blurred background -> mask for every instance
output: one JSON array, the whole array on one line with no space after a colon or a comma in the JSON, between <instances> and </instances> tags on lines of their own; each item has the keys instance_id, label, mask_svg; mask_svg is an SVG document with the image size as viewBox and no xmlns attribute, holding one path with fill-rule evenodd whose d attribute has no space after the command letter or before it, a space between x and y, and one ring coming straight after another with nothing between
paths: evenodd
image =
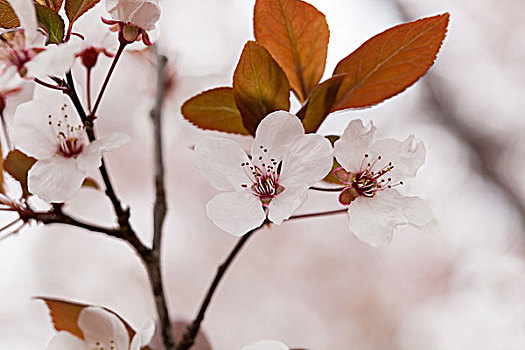
<instances>
[{"instance_id":1,"label":"blurred background","mask_svg":"<svg viewBox=\"0 0 525 350\"><path fill-rule=\"evenodd\" d=\"M298 220L258 232L246 245L220 287L210 307L203 328L215 350L232 350L264 338L280 339L290 346L319 350L404 350L525 349L525 176L525 152L523 106L525 91L525 3L520 0L309 0L326 16L331 31L326 76L330 76L337 63L373 35L399 23L450 11L449 33L430 73L405 92L373 108L334 113L319 131L325 134L341 133L349 119L375 120L381 136L404 138L412 133L426 142L427 160L415 179L406 182L405 191L428 200L441 223L440 233L432 236L408 226L397 229L391 246L373 249L348 232L346 215ZM205 203L217 193L195 170L191 147L206 134L181 119L180 106L185 100L211 87L231 86L231 77L244 43L252 37L253 0L163 0L158 42L176 78L164 111L169 214L165 226L163 267L170 311L179 321L193 318L216 269L235 244L237 239L215 227L205 214ZM146 274L133 250L122 242L78 229L55 225L47 227L34 225L0 242L0 349L42 349L54 333L45 306L33 296L51 296L100 305L114 310L136 327L156 313ZM100 135L116 129L132 136L132 143L106 156L119 195L131 208L132 221L145 243L152 239L153 178L152 133L148 114L154 94L153 67L139 54L128 53L120 63L101 106L97 127ZM69 214L104 225L113 224L110 204L101 191L85 189L64 208ZM300 214L339 208L336 193L311 193ZM93 25L104 12L102 4L79 23L96 32ZM99 83L111 62L103 57L95 71ZM248 147L250 138L231 137ZM81 67L74 74L82 82ZM12 115L16 101L11 100L9 107Z\"/></svg>"}]
</instances>

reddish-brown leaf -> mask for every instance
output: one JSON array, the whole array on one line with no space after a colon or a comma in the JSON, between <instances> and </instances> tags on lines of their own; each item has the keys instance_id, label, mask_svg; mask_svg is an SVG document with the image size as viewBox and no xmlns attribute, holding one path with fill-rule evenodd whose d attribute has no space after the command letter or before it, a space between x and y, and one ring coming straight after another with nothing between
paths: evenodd
<instances>
[{"instance_id":1,"label":"reddish-brown leaf","mask_svg":"<svg viewBox=\"0 0 525 350\"><path fill-rule=\"evenodd\" d=\"M60 8L61 9L63 2L63 0L35 0L37 3L43 6L45 6L51 9L56 12L59 12Z\"/></svg>"},{"instance_id":2,"label":"reddish-brown leaf","mask_svg":"<svg viewBox=\"0 0 525 350\"><path fill-rule=\"evenodd\" d=\"M58 299L42 297L36 297L36 298L44 301L50 312L50 314L54 328L58 331L66 331L84 340L84 336L82 331L77 324L80 313L83 308L90 306L90 305ZM129 325L125 320L113 311L106 308L103 308L107 311L112 313L120 319L124 324L128 332L130 339L135 335L135 331ZM151 350L148 346L141 349L144 350Z\"/></svg>"},{"instance_id":3,"label":"reddish-brown leaf","mask_svg":"<svg viewBox=\"0 0 525 350\"><path fill-rule=\"evenodd\" d=\"M3 162L4 170L20 183L23 193L24 198L30 196L27 185L27 180L28 172L33 165L37 160L28 156L22 152L18 150L14 150L9 152Z\"/></svg>"},{"instance_id":4,"label":"reddish-brown leaf","mask_svg":"<svg viewBox=\"0 0 525 350\"><path fill-rule=\"evenodd\" d=\"M254 29L256 40L263 45L282 68L286 74L293 90L301 102L305 101L320 80L324 72L329 36L329 29L324 15L311 5L301 0L257 0L255 5L254 18Z\"/></svg>"},{"instance_id":5,"label":"reddish-brown leaf","mask_svg":"<svg viewBox=\"0 0 525 350\"><path fill-rule=\"evenodd\" d=\"M66 14L70 22L69 26L71 27L73 22L74 22L81 16L98 3L101 0L65 0L65 8Z\"/></svg>"},{"instance_id":6,"label":"reddish-brown leaf","mask_svg":"<svg viewBox=\"0 0 525 350\"><path fill-rule=\"evenodd\" d=\"M284 110L288 111L290 107L289 96L290 86L285 74L279 66L264 47L253 41L248 41L244 48L237 66L234 73L233 82L233 91L236 104L241 114L245 128L253 135L260 121L268 114L277 110Z\"/></svg>"},{"instance_id":7,"label":"reddish-brown leaf","mask_svg":"<svg viewBox=\"0 0 525 350\"><path fill-rule=\"evenodd\" d=\"M13 28L20 26L20 23L17 16L12 8L9 4L7 0L0 0L0 27L8 29Z\"/></svg>"},{"instance_id":8,"label":"reddish-brown leaf","mask_svg":"<svg viewBox=\"0 0 525 350\"><path fill-rule=\"evenodd\" d=\"M393 27L371 38L339 63L333 74L341 74L346 73L346 77L341 85L333 111L351 108L367 107L383 101L401 92L418 80L430 67L434 61L445 37L449 20L449 13L425 18Z\"/></svg>"},{"instance_id":9,"label":"reddish-brown leaf","mask_svg":"<svg viewBox=\"0 0 525 350\"><path fill-rule=\"evenodd\" d=\"M306 132L309 133L316 132L331 110L333 106L339 88L344 78L344 74L333 76L333 77L318 85L313 91L306 104L301 108L297 114L297 116L301 119Z\"/></svg>"},{"instance_id":10,"label":"reddish-brown leaf","mask_svg":"<svg viewBox=\"0 0 525 350\"><path fill-rule=\"evenodd\" d=\"M245 135L250 135L244 126L241 115L236 105L232 87L221 87L205 91L193 97L185 102L181 109L184 118L201 129L212 130Z\"/></svg>"}]
</instances>

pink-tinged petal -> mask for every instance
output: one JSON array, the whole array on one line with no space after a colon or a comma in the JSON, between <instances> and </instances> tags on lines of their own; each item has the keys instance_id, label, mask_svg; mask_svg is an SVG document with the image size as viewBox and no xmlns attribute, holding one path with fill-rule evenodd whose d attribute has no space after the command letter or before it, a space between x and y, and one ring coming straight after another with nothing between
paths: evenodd
<instances>
[{"instance_id":1,"label":"pink-tinged petal","mask_svg":"<svg viewBox=\"0 0 525 350\"><path fill-rule=\"evenodd\" d=\"M123 349L127 350L129 346L129 335L122 321L115 315L99 307L85 307L80 313L78 321L78 325L84 335L86 344L88 345L89 349L108 349L112 348L117 349Z\"/></svg>"},{"instance_id":2,"label":"pink-tinged petal","mask_svg":"<svg viewBox=\"0 0 525 350\"><path fill-rule=\"evenodd\" d=\"M28 174L28 186L29 192L38 196L44 200L51 203L58 202L64 202L72 198L80 189L83 181L86 176L86 172L79 170L76 166L76 161L72 158L64 158L60 156L56 156L52 158L37 161L30 170Z\"/></svg>"},{"instance_id":3,"label":"pink-tinged petal","mask_svg":"<svg viewBox=\"0 0 525 350\"><path fill-rule=\"evenodd\" d=\"M392 189L378 192L371 198L360 196L350 204L348 212L350 217L349 222L349 228L358 238L374 247L385 246L391 242L394 229L398 226L406 224L412 224L421 227L431 223L433 216L428 209L419 198L415 197L402 196L396 191Z\"/></svg>"},{"instance_id":4,"label":"pink-tinged petal","mask_svg":"<svg viewBox=\"0 0 525 350\"><path fill-rule=\"evenodd\" d=\"M362 120L357 119L350 122L345 129L339 140L336 141L334 145L334 155L338 162L348 171L356 173L359 171L365 154L369 153L369 147L373 141L376 129L372 122L365 126Z\"/></svg>"},{"instance_id":5,"label":"pink-tinged petal","mask_svg":"<svg viewBox=\"0 0 525 350\"><path fill-rule=\"evenodd\" d=\"M219 228L235 236L241 236L245 234L249 231L260 226L264 221L266 217L264 210L260 201L257 197L247 192L226 192L218 195L209 201L206 206L207 215Z\"/></svg>"},{"instance_id":6,"label":"pink-tinged petal","mask_svg":"<svg viewBox=\"0 0 525 350\"><path fill-rule=\"evenodd\" d=\"M393 182L413 177L415 176L418 170L425 162L426 151L423 142L411 135L403 141L392 139L385 139L376 141L371 147L371 152L373 159L380 155L382 158L382 163L386 166L389 161L395 167L388 173L388 177L391 177Z\"/></svg>"},{"instance_id":7,"label":"pink-tinged petal","mask_svg":"<svg viewBox=\"0 0 525 350\"><path fill-rule=\"evenodd\" d=\"M14 121L11 130L11 137L14 145L28 155L40 159L46 159L54 156L58 150L58 143L52 130L48 123L48 115L53 115L57 111L51 106L37 100L33 100L17 107L14 117Z\"/></svg>"},{"instance_id":8,"label":"pink-tinged petal","mask_svg":"<svg viewBox=\"0 0 525 350\"><path fill-rule=\"evenodd\" d=\"M324 137L316 134L310 134L306 135L297 135L287 147L287 154L283 155L283 160L279 184L285 187L296 184L303 184L312 185L321 180L330 172L333 162L333 150L330 141Z\"/></svg>"},{"instance_id":9,"label":"pink-tinged petal","mask_svg":"<svg viewBox=\"0 0 525 350\"><path fill-rule=\"evenodd\" d=\"M130 346L130 350L139 350L150 343L153 337L155 330L155 324L153 320L149 318L142 326L139 331L138 330L133 338Z\"/></svg>"},{"instance_id":10,"label":"pink-tinged petal","mask_svg":"<svg viewBox=\"0 0 525 350\"><path fill-rule=\"evenodd\" d=\"M230 140L212 137L207 137L195 146L194 152L196 167L205 178L216 188L220 190L231 191L238 191L243 190L241 186L243 183L251 187L251 182L245 170L240 164L251 162L246 154L237 143Z\"/></svg>"},{"instance_id":11,"label":"pink-tinged petal","mask_svg":"<svg viewBox=\"0 0 525 350\"><path fill-rule=\"evenodd\" d=\"M257 162L258 158L262 156L269 159L273 158L281 160L283 156L288 153L288 145L299 135L304 135L304 129L299 119L294 115L285 111L276 111L266 116L260 123L256 131L255 139L252 145L252 158ZM269 152L264 152L265 148Z\"/></svg>"},{"instance_id":12,"label":"pink-tinged petal","mask_svg":"<svg viewBox=\"0 0 525 350\"><path fill-rule=\"evenodd\" d=\"M160 7L158 1L153 1L149 0L151 1L147 1L141 6L132 14L130 22L142 29L147 30L151 30L155 28L155 24L160 18L161 12Z\"/></svg>"},{"instance_id":13,"label":"pink-tinged petal","mask_svg":"<svg viewBox=\"0 0 525 350\"><path fill-rule=\"evenodd\" d=\"M46 346L44 350L89 350L86 345L84 341L68 332L62 331L56 334L53 338L52 337Z\"/></svg>"},{"instance_id":14,"label":"pink-tinged petal","mask_svg":"<svg viewBox=\"0 0 525 350\"><path fill-rule=\"evenodd\" d=\"M50 45L46 47L46 50L38 54L24 65L27 70L26 78L38 78L42 80L49 81L48 76L54 76L63 77L67 71L71 70L77 53L81 51L82 40L73 35L70 41L59 45Z\"/></svg>"},{"instance_id":15,"label":"pink-tinged petal","mask_svg":"<svg viewBox=\"0 0 525 350\"><path fill-rule=\"evenodd\" d=\"M146 2L146 0L106 0L106 8L109 13L113 19L124 22L130 22L132 14Z\"/></svg>"},{"instance_id":16,"label":"pink-tinged petal","mask_svg":"<svg viewBox=\"0 0 525 350\"><path fill-rule=\"evenodd\" d=\"M14 90L19 88L25 81L20 76L16 67L14 66L8 66L0 71L0 95L6 94Z\"/></svg>"},{"instance_id":17,"label":"pink-tinged petal","mask_svg":"<svg viewBox=\"0 0 525 350\"><path fill-rule=\"evenodd\" d=\"M24 30L27 46L31 44L36 35L37 31L37 23L36 12L35 7L32 0L7 0L13 9L19 20L21 26Z\"/></svg>"},{"instance_id":18,"label":"pink-tinged petal","mask_svg":"<svg viewBox=\"0 0 525 350\"><path fill-rule=\"evenodd\" d=\"M306 200L309 186L303 185L295 186L285 187L284 191L274 197L270 203L268 210L268 217L274 224L280 225L285 220L289 218L304 202Z\"/></svg>"},{"instance_id":19,"label":"pink-tinged petal","mask_svg":"<svg viewBox=\"0 0 525 350\"><path fill-rule=\"evenodd\" d=\"M77 165L79 169L87 171L91 169L95 169L101 166L102 152L112 151L117 149L128 143L131 139L128 135L121 133L115 132L108 135L101 137L87 145L81 154L77 158Z\"/></svg>"},{"instance_id":20,"label":"pink-tinged petal","mask_svg":"<svg viewBox=\"0 0 525 350\"><path fill-rule=\"evenodd\" d=\"M273 340L263 340L245 346L241 349L244 350L289 350L288 346L282 342L281 341Z\"/></svg>"}]
</instances>

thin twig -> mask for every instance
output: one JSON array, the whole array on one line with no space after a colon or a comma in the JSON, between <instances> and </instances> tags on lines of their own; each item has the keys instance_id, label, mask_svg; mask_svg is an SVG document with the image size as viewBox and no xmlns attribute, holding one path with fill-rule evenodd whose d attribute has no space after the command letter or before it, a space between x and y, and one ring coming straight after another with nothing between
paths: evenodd
<instances>
[{"instance_id":1,"label":"thin twig","mask_svg":"<svg viewBox=\"0 0 525 350\"><path fill-rule=\"evenodd\" d=\"M323 216L339 214L345 213L349 210L347 209L340 209L338 210L337 210L322 212L306 214L292 216L287 220L300 219L309 218Z\"/></svg>"},{"instance_id":2,"label":"thin twig","mask_svg":"<svg viewBox=\"0 0 525 350\"><path fill-rule=\"evenodd\" d=\"M67 87L59 86L48 83L41 80L37 78L34 78L35 83L37 83L41 85L50 89L52 89L62 91L66 91L67 89Z\"/></svg>"},{"instance_id":3,"label":"thin twig","mask_svg":"<svg viewBox=\"0 0 525 350\"><path fill-rule=\"evenodd\" d=\"M339 192L345 189L345 187L335 187L337 188L331 187L318 187L314 186L309 188L312 190L327 192Z\"/></svg>"},{"instance_id":4,"label":"thin twig","mask_svg":"<svg viewBox=\"0 0 525 350\"><path fill-rule=\"evenodd\" d=\"M182 337L176 350L186 350L191 348L199 331L200 326L204 319L206 311L216 290L220 283L224 275L233 261L244 245L253 234L264 226L261 226L250 231L241 237L226 259L218 268L214 279L208 290L197 315L191 324L187 327L185 332Z\"/></svg>"},{"instance_id":5,"label":"thin twig","mask_svg":"<svg viewBox=\"0 0 525 350\"><path fill-rule=\"evenodd\" d=\"M108 84L116 65L120 58L127 44L123 43L121 43L115 55L111 66L107 74L100 91L97 97L96 101L90 114L94 118L100 103Z\"/></svg>"},{"instance_id":6,"label":"thin twig","mask_svg":"<svg viewBox=\"0 0 525 350\"><path fill-rule=\"evenodd\" d=\"M146 262L146 265L152 287L160 325L164 348L170 350L174 350L176 345L169 315L166 296L164 292L162 275L161 270L161 246L163 226L167 209L164 179L164 170L162 146L162 108L164 99L165 81L164 75L167 59L158 53L158 48L154 47L157 59L157 85L155 105L151 113L153 128L155 166L155 198L153 216L153 241L151 254Z\"/></svg>"}]
</instances>

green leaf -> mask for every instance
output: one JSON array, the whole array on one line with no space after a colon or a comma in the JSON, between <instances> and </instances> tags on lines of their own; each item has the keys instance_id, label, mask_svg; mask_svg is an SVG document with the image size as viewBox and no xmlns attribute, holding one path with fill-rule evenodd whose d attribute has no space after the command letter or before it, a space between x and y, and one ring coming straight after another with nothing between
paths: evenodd
<instances>
[{"instance_id":1,"label":"green leaf","mask_svg":"<svg viewBox=\"0 0 525 350\"><path fill-rule=\"evenodd\" d=\"M301 103L305 101L320 80L324 71L329 38L329 31L325 16L313 6L301 0L256 0L254 15L254 30L257 41L265 47L285 72L292 88Z\"/></svg>"},{"instance_id":2,"label":"green leaf","mask_svg":"<svg viewBox=\"0 0 525 350\"><path fill-rule=\"evenodd\" d=\"M236 104L241 113L245 128L254 136L258 125L263 118L270 113L277 110L289 110L290 106L289 96L290 86L285 74L279 66L264 47L253 41L248 41L244 48L237 66L234 73L233 82L233 92Z\"/></svg>"},{"instance_id":3,"label":"green leaf","mask_svg":"<svg viewBox=\"0 0 525 350\"><path fill-rule=\"evenodd\" d=\"M65 0L65 8L66 14L70 22L69 27L72 27L72 24L81 16L98 3L101 0Z\"/></svg>"},{"instance_id":4,"label":"green leaf","mask_svg":"<svg viewBox=\"0 0 525 350\"><path fill-rule=\"evenodd\" d=\"M52 9L48 7L39 4L35 4L36 13L38 22L41 28L45 30L48 35L48 44L51 43L58 44L63 42L64 34L64 22L60 15Z\"/></svg>"},{"instance_id":5,"label":"green leaf","mask_svg":"<svg viewBox=\"0 0 525 350\"><path fill-rule=\"evenodd\" d=\"M9 152L3 162L4 170L16 180L21 184L23 195L26 199L30 194L27 185L27 178L28 172L37 160L28 156L22 152L18 150L14 150Z\"/></svg>"},{"instance_id":6,"label":"green leaf","mask_svg":"<svg viewBox=\"0 0 525 350\"><path fill-rule=\"evenodd\" d=\"M250 135L244 126L241 115L235 103L232 87L221 87L205 91L193 97L185 102L181 109L184 118L200 128L207 130L212 130L245 135Z\"/></svg>"},{"instance_id":7,"label":"green leaf","mask_svg":"<svg viewBox=\"0 0 525 350\"><path fill-rule=\"evenodd\" d=\"M333 77L318 85L313 91L307 102L299 111L297 115L302 121L304 128L307 133L312 133L317 131L322 123L331 111L336 100L337 93L345 75L341 74Z\"/></svg>"},{"instance_id":8,"label":"green leaf","mask_svg":"<svg viewBox=\"0 0 525 350\"><path fill-rule=\"evenodd\" d=\"M14 11L10 5L7 0L0 0L0 27L8 29L15 28L20 26L20 23Z\"/></svg>"},{"instance_id":9,"label":"green leaf","mask_svg":"<svg viewBox=\"0 0 525 350\"><path fill-rule=\"evenodd\" d=\"M371 38L355 51L341 61L336 67L334 74L347 74L338 92L336 104L332 111L345 109L368 107L383 101L401 92L418 80L430 67L434 62L446 34L450 15L446 13L441 15L425 18L393 27Z\"/></svg>"}]
</instances>

